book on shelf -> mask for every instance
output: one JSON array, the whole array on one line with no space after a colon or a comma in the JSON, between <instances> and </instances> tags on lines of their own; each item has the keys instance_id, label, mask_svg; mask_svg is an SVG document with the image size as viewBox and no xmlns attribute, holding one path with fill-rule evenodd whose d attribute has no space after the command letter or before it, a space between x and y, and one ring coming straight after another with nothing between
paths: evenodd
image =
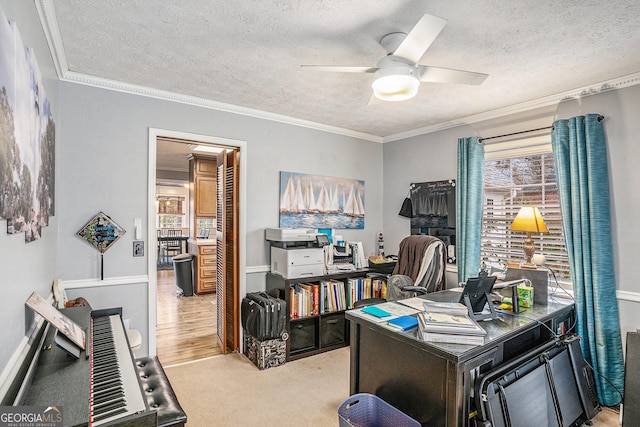
<instances>
[{"instance_id":1,"label":"book on shelf","mask_svg":"<svg viewBox=\"0 0 640 427\"><path fill-rule=\"evenodd\" d=\"M324 310L320 313L326 313L344 310L347 308L346 301L347 301L346 296L344 282L334 280L320 281L320 291L319 293L324 295L321 305L324 305Z\"/></svg>"},{"instance_id":2,"label":"book on shelf","mask_svg":"<svg viewBox=\"0 0 640 427\"><path fill-rule=\"evenodd\" d=\"M424 299L422 303L425 311L436 312L441 312L453 314L461 314L465 315L468 314L468 310L467 306L461 303L457 302L440 302L425 300Z\"/></svg>"},{"instance_id":3,"label":"book on shelf","mask_svg":"<svg viewBox=\"0 0 640 427\"><path fill-rule=\"evenodd\" d=\"M418 313L417 317L419 322L420 330L423 332L428 332L463 335L473 335L484 336L487 332L473 319L467 315L464 325L455 323L439 322L433 321L435 314L444 314L442 313L430 313L422 311Z\"/></svg>"},{"instance_id":4,"label":"book on shelf","mask_svg":"<svg viewBox=\"0 0 640 427\"><path fill-rule=\"evenodd\" d=\"M321 301L321 294L320 285L311 283L298 283L290 285L289 291L290 293L290 317L295 318L306 317L319 314L324 311L321 311L324 307L323 301Z\"/></svg>"},{"instance_id":5,"label":"book on shelf","mask_svg":"<svg viewBox=\"0 0 640 427\"><path fill-rule=\"evenodd\" d=\"M382 280L369 278L370 277L360 277L358 278L349 278L346 285L347 287L347 308L352 309L357 301L364 299L375 298L386 298L386 282Z\"/></svg>"},{"instance_id":6,"label":"book on shelf","mask_svg":"<svg viewBox=\"0 0 640 427\"><path fill-rule=\"evenodd\" d=\"M435 343L460 344L469 345L484 345L484 335L474 335L456 334L436 332L428 332L420 330L419 329L418 334L423 341Z\"/></svg>"},{"instance_id":7,"label":"book on shelf","mask_svg":"<svg viewBox=\"0 0 640 427\"><path fill-rule=\"evenodd\" d=\"M387 321L388 325L394 328L400 329L402 331L407 331L417 327L418 325L418 321L415 317L407 315L396 317Z\"/></svg>"}]
</instances>

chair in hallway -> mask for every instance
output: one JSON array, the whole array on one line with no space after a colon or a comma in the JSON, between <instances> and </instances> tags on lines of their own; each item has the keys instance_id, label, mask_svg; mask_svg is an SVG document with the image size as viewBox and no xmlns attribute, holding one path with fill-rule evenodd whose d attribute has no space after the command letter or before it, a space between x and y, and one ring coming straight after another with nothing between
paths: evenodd
<instances>
[{"instance_id":1,"label":"chair in hallway","mask_svg":"<svg viewBox=\"0 0 640 427\"><path fill-rule=\"evenodd\" d=\"M161 252L163 241L162 243L161 239L163 236L163 229L157 229L157 265L160 265L162 261L161 256Z\"/></svg>"},{"instance_id":2,"label":"chair in hallway","mask_svg":"<svg viewBox=\"0 0 640 427\"><path fill-rule=\"evenodd\" d=\"M177 238L182 236L181 230L177 229L169 229L167 231L166 238L163 242L162 247L165 261L169 264L169 257L182 253L182 243L180 239Z\"/></svg>"}]
</instances>

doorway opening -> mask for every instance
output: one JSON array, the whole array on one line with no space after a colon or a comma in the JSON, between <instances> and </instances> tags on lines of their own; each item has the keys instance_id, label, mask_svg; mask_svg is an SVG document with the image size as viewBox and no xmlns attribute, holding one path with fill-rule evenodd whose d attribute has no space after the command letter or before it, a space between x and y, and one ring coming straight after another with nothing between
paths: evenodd
<instances>
[{"instance_id":1,"label":"doorway opening","mask_svg":"<svg viewBox=\"0 0 640 427\"><path fill-rule=\"evenodd\" d=\"M215 243L221 233L216 231L216 218L197 218L194 214L197 210L197 188L194 196L194 176L188 172L194 165L193 155L195 147L206 148L219 147L239 160L236 205L240 206L244 193L245 159L245 142L198 135L151 129L149 139L149 191L150 199L148 228L150 245L149 258L149 348L151 354L157 354L163 363L167 366L213 356L231 351L238 351L240 347L239 339L234 339L223 346L219 345L221 316L227 330L231 319L233 329L239 331L239 325L235 325L239 310L234 298L222 298L223 294L239 295L245 290L244 273L244 213L238 209L238 220L233 223L237 237L238 257L234 258L232 269L237 272L231 280L220 278L215 266L208 260L204 270L198 263L204 261L207 253L215 253ZM193 273L191 288L176 280L173 257L189 258L189 254L193 256ZM184 239L177 242L179 246L174 252L168 251L165 234L170 230ZM216 187L203 185L200 193L216 199ZM180 267L175 262L179 278L184 279L184 266ZM216 279L227 283L223 289L216 291ZM210 206L216 203L205 203Z\"/></svg>"}]
</instances>

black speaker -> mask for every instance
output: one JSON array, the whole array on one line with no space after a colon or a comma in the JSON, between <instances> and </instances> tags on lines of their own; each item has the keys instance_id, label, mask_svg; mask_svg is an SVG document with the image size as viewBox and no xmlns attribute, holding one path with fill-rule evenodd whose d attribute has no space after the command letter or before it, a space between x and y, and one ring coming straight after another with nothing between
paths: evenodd
<instances>
[{"instance_id":1,"label":"black speaker","mask_svg":"<svg viewBox=\"0 0 640 427\"><path fill-rule=\"evenodd\" d=\"M626 341L625 372L623 418L622 425L628 427L637 426L640 419L640 332L636 331L627 332Z\"/></svg>"}]
</instances>

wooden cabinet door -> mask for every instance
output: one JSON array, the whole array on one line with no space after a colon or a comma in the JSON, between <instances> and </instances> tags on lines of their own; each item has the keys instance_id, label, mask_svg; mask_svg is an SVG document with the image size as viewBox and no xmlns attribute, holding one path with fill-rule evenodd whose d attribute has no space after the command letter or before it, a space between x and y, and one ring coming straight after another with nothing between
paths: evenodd
<instances>
[{"instance_id":1,"label":"wooden cabinet door","mask_svg":"<svg viewBox=\"0 0 640 427\"><path fill-rule=\"evenodd\" d=\"M199 294L215 292L216 290L216 252L215 245L200 245L198 248L197 264L194 269L196 273L196 293Z\"/></svg>"},{"instance_id":2,"label":"wooden cabinet door","mask_svg":"<svg viewBox=\"0 0 640 427\"><path fill-rule=\"evenodd\" d=\"M201 176L196 176L195 181L195 189L196 193L195 204L196 217L216 217L216 195L217 181L215 177Z\"/></svg>"}]
</instances>

